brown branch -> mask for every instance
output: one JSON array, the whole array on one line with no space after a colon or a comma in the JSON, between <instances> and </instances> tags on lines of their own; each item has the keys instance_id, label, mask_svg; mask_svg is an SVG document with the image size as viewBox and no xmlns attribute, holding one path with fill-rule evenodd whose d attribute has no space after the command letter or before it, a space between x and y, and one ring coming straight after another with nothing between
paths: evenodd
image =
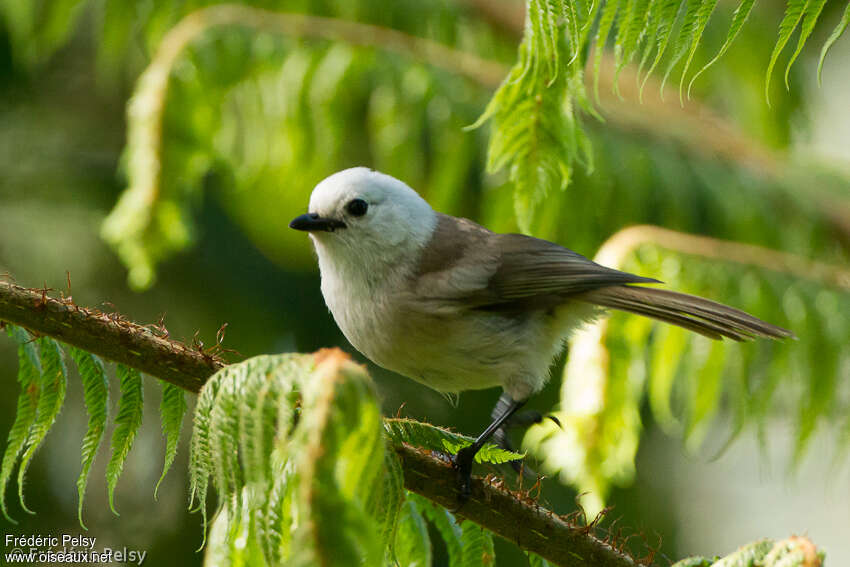
<instances>
[{"instance_id":1,"label":"brown branch","mask_svg":"<svg viewBox=\"0 0 850 567\"><path fill-rule=\"evenodd\" d=\"M481 478L473 478L470 498L455 514L465 518L516 544L522 549L533 552L554 564L565 567L633 567L639 563L624 551L592 535L588 526L577 526L534 502ZM450 465L422 450L406 445L395 447L404 468L404 485L406 489L421 495L450 510L457 506L457 475Z\"/></svg>"},{"instance_id":2,"label":"brown branch","mask_svg":"<svg viewBox=\"0 0 850 567\"><path fill-rule=\"evenodd\" d=\"M227 363L213 354L159 335L150 328L130 322L118 314L77 306L69 299L50 298L48 290L28 289L0 280L0 320L24 327L37 335L44 335L86 350L104 358L130 366L158 379L164 380L192 392L198 392L207 379ZM472 487L472 499L459 511L460 515L527 549L559 565L570 566L633 567L636 563L629 556L588 533L588 528L574 526L552 512L506 490L475 477ZM398 452L402 460L406 488L450 509L456 505L456 475L449 465L426 453L409 447L400 447Z\"/></svg>"},{"instance_id":3,"label":"brown branch","mask_svg":"<svg viewBox=\"0 0 850 567\"><path fill-rule=\"evenodd\" d=\"M227 363L216 355L157 334L150 328L130 322L117 313L107 313L76 305L70 300L51 298L46 290L27 289L8 282L0 281L0 321L6 321L25 328L38 335L46 335L102 357L128 366L192 392L198 392L207 379Z\"/></svg>"}]
</instances>

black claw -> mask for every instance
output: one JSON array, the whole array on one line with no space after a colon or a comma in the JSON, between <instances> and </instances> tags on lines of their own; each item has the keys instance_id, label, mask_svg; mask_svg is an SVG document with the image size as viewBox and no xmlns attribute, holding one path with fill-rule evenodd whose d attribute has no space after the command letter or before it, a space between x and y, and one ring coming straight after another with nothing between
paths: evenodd
<instances>
[{"instance_id":1,"label":"black claw","mask_svg":"<svg viewBox=\"0 0 850 567\"><path fill-rule=\"evenodd\" d=\"M455 511L459 510L469 498L471 493L471 475L472 465L477 449L471 445L460 449L452 458L452 465L457 474L458 490L458 507Z\"/></svg>"}]
</instances>

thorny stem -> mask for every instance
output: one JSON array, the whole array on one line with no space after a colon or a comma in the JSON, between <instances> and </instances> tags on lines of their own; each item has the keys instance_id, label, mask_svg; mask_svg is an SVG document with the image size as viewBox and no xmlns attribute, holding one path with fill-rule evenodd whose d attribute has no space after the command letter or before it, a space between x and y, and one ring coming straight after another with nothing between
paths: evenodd
<instances>
[{"instance_id":1,"label":"thorny stem","mask_svg":"<svg viewBox=\"0 0 850 567\"><path fill-rule=\"evenodd\" d=\"M128 366L192 392L197 392L211 375L227 363L214 354L159 335L152 329L129 321L116 313L108 313L75 305L72 301L50 297L47 290L28 289L0 280L0 319L23 327L38 335L46 335L102 357Z\"/></svg>"},{"instance_id":2,"label":"thorny stem","mask_svg":"<svg viewBox=\"0 0 850 567\"><path fill-rule=\"evenodd\" d=\"M190 346L163 336L164 328L158 333L147 327L128 321L117 313L107 313L75 305L70 299L50 298L47 289L30 289L0 280L0 324L4 321L26 328L36 335L46 335L110 360L124 364L196 394L211 375L226 364L221 358L199 347ZM574 525L530 499L478 478L473 478L471 498L458 514L560 566L573 567L633 567L638 564L614 542L603 541L590 534L592 528ZM411 447L402 446L396 449L402 461L405 487L443 506L455 507L456 472L447 463L428 453Z\"/></svg>"},{"instance_id":3,"label":"thorny stem","mask_svg":"<svg viewBox=\"0 0 850 567\"><path fill-rule=\"evenodd\" d=\"M490 482L486 479L472 477L470 498L455 514L471 521L516 544L522 549L533 552L556 565L567 567L632 567L641 564L620 548L623 542L605 542L591 534L592 527L578 525L539 505L532 499L505 489L500 482ZM447 463L423 450L406 445L395 447L404 469L404 485L406 489L421 495L450 510L457 506L457 480L455 471Z\"/></svg>"}]
</instances>

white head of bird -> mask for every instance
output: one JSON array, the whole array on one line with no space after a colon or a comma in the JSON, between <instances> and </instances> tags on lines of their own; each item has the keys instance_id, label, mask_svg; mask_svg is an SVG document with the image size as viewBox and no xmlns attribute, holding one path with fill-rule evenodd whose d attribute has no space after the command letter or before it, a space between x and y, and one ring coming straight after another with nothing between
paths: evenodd
<instances>
[{"instance_id":1,"label":"white head of bird","mask_svg":"<svg viewBox=\"0 0 850 567\"><path fill-rule=\"evenodd\" d=\"M427 242L436 224L436 214L427 202L402 181L382 173L363 167L357 167L338 172L321 181L312 192L307 219L304 226L309 230L321 261L325 257L347 272L352 269L373 272L385 266L396 266L401 256L416 255Z\"/></svg>"}]
</instances>

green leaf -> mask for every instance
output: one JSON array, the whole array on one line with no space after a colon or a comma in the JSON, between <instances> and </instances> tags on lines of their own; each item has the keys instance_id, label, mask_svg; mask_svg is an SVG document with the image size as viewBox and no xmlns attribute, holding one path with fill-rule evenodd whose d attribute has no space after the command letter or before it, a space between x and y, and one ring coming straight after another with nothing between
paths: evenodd
<instances>
[{"instance_id":1,"label":"green leaf","mask_svg":"<svg viewBox=\"0 0 850 567\"><path fill-rule=\"evenodd\" d=\"M304 408L299 425L309 435L296 465L302 477L310 482L304 486L304 503L313 519L293 541L294 559L312 557L324 565L341 567L359 563L370 565L379 565L383 555L378 528L368 514L367 503L361 497L363 487L381 481L385 444L381 426L381 418L372 384L364 370L339 353L330 355L318 364L312 379L303 385ZM319 520L331 517L336 519L332 524Z\"/></svg>"},{"instance_id":2,"label":"green leaf","mask_svg":"<svg viewBox=\"0 0 850 567\"><path fill-rule=\"evenodd\" d=\"M461 448L472 444L473 438L461 435L431 424L405 418L385 418L383 422L385 430L395 444L406 443L434 451L455 453ZM524 458L525 454L505 450L491 443L486 443L476 455L475 461L479 463L489 463L498 464Z\"/></svg>"},{"instance_id":3,"label":"green leaf","mask_svg":"<svg viewBox=\"0 0 850 567\"><path fill-rule=\"evenodd\" d=\"M25 474L31 459L51 428L63 404L67 383L67 372L58 343L49 337L42 337L37 340L41 367L40 385L35 420L31 426L18 472L18 492L21 505L27 512L34 513L25 506L23 498L23 488Z\"/></svg>"},{"instance_id":4,"label":"green leaf","mask_svg":"<svg viewBox=\"0 0 850 567\"><path fill-rule=\"evenodd\" d=\"M409 498L402 506L394 542L394 564L399 567L429 567L432 562L432 549L427 527L415 501Z\"/></svg>"},{"instance_id":5,"label":"green leaf","mask_svg":"<svg viewBox=\"0 0 850 567\"><path fill-rule=\"evenodd\" d=\"M694 557L686 558L676 562L670 567L711 567L714 562L713 560L700 556L696 556Z\"/></svg>"},{"instance_id":6,"label":"green leaf","mask_svg":"<svg viewBox=\"0 0 850 567\"><path fill-rule=\"evenodd\" d=\"M468 520L464 520L460 525L461 529L461 534L460 541L463 554L462 567L491 567L495 565L495 554L493 541L491 533L482 527Z\"/></svg>"},{"instance_id":7,"label":"green leaf","mask_svg":"<svg viewBox=\"0 0 850 567\"><path fill-rule=\"evenodd\" d=\"M791 67L796 60L813 30L827 0L811 0L806 3L800 34L798 40L797 46L786 67L785 74L785 87L790 89L789 79L789 75Z\"/></svg>"},{"instance_id":8,"label":"green leaf","mask_svg":"<svg viewBox=\"0 0 850 567\"><path fill-rule=\"evenodd\" d=\"M190 464L191 489L203 511L208 479L212 474L219 497L218 514L239 519L240 529L220 537L252 540L270 564L303 565L323 564L327 565L380 564L385 546L394 538L403 482L395 454L387 450L373 387L362 368L350 362L340 351L326 351L316 356L300 355L261 356L223 368L204 385L196 409ZM229 553L217 538L216 553Z\"/></svg>"},{"instance_id":9,"label":"green leaf","mask_svg":"<svg viewBox=\"0 0 850 567\"><path fill-rule=\"evenodd\" d=\"M235 510L229 507L220 510L213 522L210 532L208 545L205 554L203 563L204 567L265 567L269 565L276 565L267 560L258 538L252 537L256 530L256 522L247 503L248 499L247 495L238 500L243 504Z\"/></svg>"},{"instance_id":10,"label":"green leaf","mask_svg":"<svg viewBox=\"0 0 850 567\"><path fill-rule=\"evenodd\" d=\"M687 53L687 58L680 79L679 91L680 103L683 103L683 87L686 76L694 55L701 39L705 28L712 13L717 3L717 0L703 0L697 12L695 25L691 35L690 44Z\"/></svg>"},{"instance_id":11,"label":"green leaf","mask_svg":"<svg viewBox=\"0 0 850 567\"><path fill-rule=\"evenodd\" d=\"M187 407L183 390L177 386L167 382L161 382L162 390L162 396L160 405L161 427L166 440L166 449L163 470L155 487L154 498L156 499L158 488L172 464L176 455L183 420Z\"/></svg>"},{"instance_id":12,"label":"green leaf","mask_svg":"<svg viewBox=\"0 0 850 567\"><path fill-rule=\"evenodd\" d=\"M850 23L850 2L848 2L841 19L832 32L824 44L822 48L819 60L817 73L819 86L822 84L822 70L825 58L832 45L838 40Z\"/></svg>"},{"instance_id":13,"label":"green leaf","mask_svg":"<svg viewBox=\"0 0 850 567\"><path fill-rule=\"evenodd\" d=\"M112 452L106 468L106 475L110 510L118 516L114 503L114 490L123 469L123 465L132 446L143 417L143 387L140 371L118 363L116 367L116 372L120 385L120 395L114 429L111 438L111 446Z\"/></svg>"},{"instance_id":14,"label":"green leaf","mask_svg":"<svg viewBox=\"0 0 850 567\"><path fill-rule=\"evenodd\" d=\"M408 493L408 500L415 502L423 514L434 526L445 543L449 560L449 567L483 567L495 565L495 555L491 533L471 521L458 522L455 516L447 510L416 494Z\"/></svg>"},{"instance_id":15,"label":"green leaf","mask_svg":"<svg viewBox=\"0 0 850 567\"><path fill-rule=\"evenodd\" d=\"M698 448L702 441L709 421L719 409L728 350L726 342L720 341L714 341L701 337L693 337L692 342L691 355L692 361L696 369L691 372L692 377L687 406L690 414L684 430L685 441L694 449Z\"/></svg>"},{"instance_id":16,"label":"green leaf","mask_svg":"<svg viewBox=\"0 0 850 567\"><path fill-rule=\"evenodd\" d=\"M631 61L637 49L639 40L645 28L648 18L649 0L626 0L626 6L620 18L617 36L615 42L615 65L614 86L615 92L619 92L618 87L618 77L623 67Z\"/></svg>"},{"instance_id":17,"label":"green leaf","mask_svg":"<svg viewBox=\"0 0 850 567\"><path fill-rule=\"evenodd\" d=\"M24 450L30 430L36 418L36 412L41 392L40 378L41 374L41 368L37 346L33 338L23 329L12 325L7 325L7 332L18 344L18 372L17 379L20 386L20 392L18 396L15 419L9 432L0 470L0 504L4 517L11 522L17 523L9 516L5 499L5 490L19 455Z\"/></svg>"},{"instance_id":18,"label":"green leaf","mask_svg":"<svg viewBox=\"0 0 850 567\"><path fill-rule=\"evenodd\" d=\"M482 463L502 464L503 463L522 459L525 455L504 449L492 444L486 444L475 454L475 462ZM443 446L449 453L455 454L463 448L472 444L472 441L453 442L443 439Z\"/></svg>"},{"instance_id":19,"label":"green leaf","mask_svg":"<svg viewBox=\"0 0 850 567\"><path fill-rule=\"evenodd\" d=\"M655 57L641 84L639 92L639 97L642 102L643 90L647 81L659 63L667 49L669 42L675 23L679 8L682 0L659 0L654 20L656 53Z\"/></svg>"},{"instance_id":20,"label":"green leaf","mask_svg":"<svg viewBox=\"0 0 850 567\"><path fill-rule=\"evenodd\" d=\"M369 496L366 498L368 514L375 519L380 528L380 538L382 546L386 551L386 560L391 559L396 531L402 506L405 500L405 491L403 485L404 479L400 459L389 442L385 450L385 465L382 472L382 482L372 485Z\"/></svg>"},{"instance_id":21,"label":"green leaf","mask_svg":"<svg viewBox=\"0 0 850 567\"><path fill-rule=\"evenodd\" d=\"M671 399L674 383L685 349L689 343L690 337L688 331L671 325L659 325L651 347L651 359L649 390L649 403L658 422L669 431L677 422L671 407Z\"/></svg>"},{"instance_id":22,"label":"green leaf","mask_svg":"<svg viewBox=\"0 0 850 567\"><path fill-rule=\"evenodd\" d=\"M813 0L788 0L785 14L780 24L778 37L770 58L766 74L765 83L765 97L769 107L770 103L769 92L770 80L773 69L781 52L782 52L790 37L802 18L809 4Z\"/></svg>"},{"instance_id":23,"label":"green leaf","mask_svg":"<svg viewBox=\"0 0 850 567\"><path fill-rule=\"evenodd\" d=\"M530 552L526 552L529 562L529 567L551 567L551 564L546 560L535 554Z\"/></svg>"},{"instance_id":24,"label":"green leaf","mask_svg":"<svg viewBox=\"0 0 850 567\"><path fill-rule=\"evenodd\" d=\"M742 0L734 12L732 17L732 21L723 44L717 54L696 73L689 82L688 89L688 96L690 99L691 88L697 78L724 55L746 22L754 6L755 0Z\"/></svg>"},{"instance_id":25,"label":"green leaf","mask_svg":"<svg viewBox=\"0 0 850 567\"><path fill-rule=\"evenodd\" d=\"M702 0L685 0L685 10L681 24L679 28L673 48L673 54L667 66L660 86L663 98L663 90L669 76L676 65L687 52L695 34L698 21L698 15L701 9L702 4Z\"/></svg>"},{"instance_id":26,"label":"green leaf","mask_svg":"<svg viewBox=\"0 0 850 567\"><path fill-rule=\"evenodd\" d=\"M599 97L598 82L602 58L609 34L622 0L606 0L602 9L596 35L594 42L595 46L594 65L594 91L597 102L599 102Z\"/></svg>"},{"instance_id":27,"label":"green leaf","mask_svg":"<svg viewBox=\"0 0 850 567\"><path fill-rule=\"evenodd\" d=\"M461 538L463 532L454 515L446 509L414 493L408 493L407 499L414 501L425 516L435 527L446 547L449 567L459 567L463 565L463 550Z\"/></svg>"},{"instance_id":28,"label":"green leaf","mask_svg":"<svg viewBox=\"0 0 850 567\"><path fill-rule=\"evenodd\" d=\"M198 397L193 418L193 426L190 447L190 458L189 473L190 485L189 506L190 510L202 512L204 533L206 537L206 501L209 478L213 470L212 459L209 438L209 429L210 417L218 392L220 381L213 376L203 387ZM191 508L197 499L197 508Z\"/></svg>"},{"instance_id":29,"label":"green leaf","mask_svg":"<svg viewBox=\"0 0 850 567\"><path fill-rule=\"evenodd\" d=\"M108 398L108 387L106 374L101 359L97 356L75 347L69 347L69 354L75 362L83 384L84 399L89 417L87 428L82 444L82 456L81 471L77 480L78 498L78 519L82 527L86 529L82 519L82 509L90 468L104 433L107 418Z\"/></svg>"}]
</instances>

